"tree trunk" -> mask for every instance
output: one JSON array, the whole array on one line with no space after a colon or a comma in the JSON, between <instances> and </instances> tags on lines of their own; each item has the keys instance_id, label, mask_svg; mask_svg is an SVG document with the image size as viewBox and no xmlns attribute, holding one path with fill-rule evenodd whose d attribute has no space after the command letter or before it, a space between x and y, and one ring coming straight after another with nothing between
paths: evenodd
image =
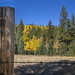
<instances>
[{"instance_id":1,"label":"tree trunk","mask_svg":"<svg viewBox=\"0 0 75 75\"><path fill-rule=\"evenodd\" d=\"M56 48L56 55L58 55L58 48Z\"/></svg>"},{"instance_id":2,"label":"tree trunk","mask_svg":"<svg viewBox=\"0 0 75 75\"><path fill-rule=\"evenodd\" d=\"M29 56L29 52L28 50L28 54Z\"/></svg>"},{"instance_id":3,"label":"tree trunk","mask_svg":"<svg viewBox=\"0 0 75 75\"><path fill-rule=\"evenodd\" d=\"M34 50L34 55L36 55L35 51Z\"/></svg>"}]
</instances>

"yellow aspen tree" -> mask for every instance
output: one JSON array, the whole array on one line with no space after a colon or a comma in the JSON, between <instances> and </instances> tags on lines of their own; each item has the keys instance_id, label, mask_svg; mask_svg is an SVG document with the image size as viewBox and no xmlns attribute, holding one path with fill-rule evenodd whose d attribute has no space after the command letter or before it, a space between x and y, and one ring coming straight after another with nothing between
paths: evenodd
<instances>
[{"instance_id":1,"label":"yellow aspen tree","mask_svg":"<svg viewBox=\"0 0 75 75\"><path fill-rule=\"evenodd\" d=\"M29 41L26 42L26 46L24 48L25 50L32 51L36 52L36 49L39 48L40 44L41 44L40 39L35 39L37 38L33 35L32 41L30 38Z\"/></svg>"},{"instance_id":2,"label":"yellow aspen tree","mask_svg":"<svg viewBox=\"0 0 75 75\"><path fill-rule=\"evenodd\" d=\"M40 39L36 39L36 38L33 34L33 37L31 41L31 46L32 50L36 52L36 49L39 48L40 44L41 44Z\"/></svg>"}]
</instances>

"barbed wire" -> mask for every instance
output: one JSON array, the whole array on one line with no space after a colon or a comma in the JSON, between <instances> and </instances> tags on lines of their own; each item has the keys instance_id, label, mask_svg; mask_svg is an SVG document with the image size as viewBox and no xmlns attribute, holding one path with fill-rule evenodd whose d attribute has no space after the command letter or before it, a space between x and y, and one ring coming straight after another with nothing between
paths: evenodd
<instances>
[{"instance_id":1,"label":"barbed wire","mask_svg":"<svg viewBox=\"0 0 75 75\"><path fill-rule=\"evenodd\" d=\"M43 63L52 64L75 64L75 61L66 61L54 62L44 62L40 61L42 62L0 62L1 63L36 63L45 64Z\"/></svg>"}]
</instances>

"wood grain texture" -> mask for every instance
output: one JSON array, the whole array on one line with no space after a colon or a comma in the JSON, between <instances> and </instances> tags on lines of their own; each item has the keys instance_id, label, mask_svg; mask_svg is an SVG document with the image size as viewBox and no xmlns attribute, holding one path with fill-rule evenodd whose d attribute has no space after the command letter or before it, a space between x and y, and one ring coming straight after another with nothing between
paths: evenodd
<instances>
[{"instance_id":1,"label":"wood grain texture","mask_svg":"<svg viewBox=\"0 0 75 75\"><path fill-rule=\"evenodd\" d=\"M14 62L14 29L15 17L14 13L15 15L15 11L14 8L8 6L6 7L0 7L0 31L1 29L0 38L0 62L9 62L7 63L0 63L0 73L2 74L9 75L13 75L14 73L14 63L10 63L13 62Z\"/></svg>"}]
</instances>

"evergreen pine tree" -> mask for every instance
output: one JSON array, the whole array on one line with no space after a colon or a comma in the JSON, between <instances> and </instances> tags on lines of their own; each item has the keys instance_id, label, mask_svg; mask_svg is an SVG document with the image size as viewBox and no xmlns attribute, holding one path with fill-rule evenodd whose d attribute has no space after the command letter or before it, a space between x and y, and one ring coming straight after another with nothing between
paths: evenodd
<instances>
[{"instance_id":1,"label":"evergreen pine tree","mask_svg":"<svg viewBox=\"0 0 75 75\"><path fill-rule=\"evenodd\" d=\"M60 34L59 39L59 41L62 42L64 42L63 37L64 39L64 35L65 33L64 32L66 31L65 27L65 23L67 19L67 15L66 8L65 9L64 4L61 10L60 15L59 21L60 19L60 26L59 24L60 31L59 36Z\"/></svg>"},{"instance_id":2,"label":"evergreen pine tree","mask_svg":"<svg viewBox=\"0 0 75 75\"><path fill-rule=\"evenodd\" d=\"M73 25L74 29L74 35L75 33L75 16L74 19L74 27ZM75 38L75 35L74 36Z\"/></svg>"},{"instance_id":3,"label":"evergreen pine tree","mask_svg":"<svg viewBox=\"0 0 75 75\"><path fill-rule=\"evenodd\" d=\"M75 17L74 19L74 39L73 44L74 56L75 54Z\"/></svg>"},{"instance_id":4,"label":"evergreen pine tree","mask_svg":"<svg viewBox=\"0 0 75 75\"><path fill-rule=\"evenodd\" d=\"M43 42L45 46L46 40L46 35L44 31L43 36Z\"/></svg>"},{"instance_id":5,"label":"evergreen pine tree","mask_svg":"<svg viewBox=\"0 0 75 75\"><path fill-rule=\"evenodd\" d=\"M34 55L34 51L30 51L30 55Z\"/></svg>"},{"instance_id":6,"label":"evergreen pine tree","mask_svg":"<svg viewBox=\"0 0 75 75\"><path fill-rule=\"evenodd\" d=\"M17 45L15 43L14 50L14 54L18 54L18 52Z\"/></svg>"},{"instance_id":7,"label":"evergreen pine tree","mask_svg":"<svg viewBox=\"0 0 75 75\"><path fill-rule=\"evenodd\" d=\"M61 46L59 52L60 55L62 56L66 54L65 46L63 42L62 41Z\"/></svg>"},{"instance_id":8,"label":"evergreen pine tree","mask_svg":"<svg viewBox=\"0 0 75 75\"><path fill-rule=\"evenodd\" d=\"M24 44L22 36L19 42L18 51L19 54L26 54L26 51L24 49Z\"/></svg>"},{"instance_id":9,"label":"evergreen pine tree","mask_svg":"<svg viewBox=\"0 0 75 75\"><path fill-rule=\"evenodd\" d=\"M24 25L22 21L22 20L21 18L20 23L18 26L16 37L16 43L18 49L18 47L20 38L22 37L20 36L23 36Z\"/></svg>"},{"instance_id":10,"label":"evergreen pine tree","mask_svg":"<svg viewBox=\"0 0 75 75\"><path fill-rule=\"evenodd\" d=\"M39 55L39 49L36 50L36 55Z\"/></svg>"},{"instance_id":11,"label":"evergreen pine tree","mask_svg":"<svg viewBox=\"0 0 75 75\"><path fill-rule=\"evenodd\" d=\"M39 48L39 55L44 55L44 43L42 42L41 46Z\"/></svg>"},{"instance_id":12,"label":"evergreen pine tree","mask_svg":"<svg viewBox=\"0 0 75 75\"><path fill-rule=\"evenodd\" d=\"M67 20L66 25L66 29L65 34L63 40L64 38L66 50L69 50L69 46L71 42L72 44L73 36L73 27L74 26L70 25L70 21L68 17Z\"/></svg>"},{"instance_id":13,"label":"evergreen pine tree","mask_svg":"<svg viewBox=\"0 0 75 75\"><path fill-rule=\"evenodd\" d=\"M71 24L74 25L74 13L72 13L72 15Z\"/></svg>"},{"instance_id":14,"label":"evergreen pine tree","mask_svg":"<svg viewBox=\"0 0 75 75\"><path fill-rule=\"evenodd\" d=\"M74 37L73 44L72 42L69 46L69 50L67 54L69 56L74 56L75 54L75 39Z\"/></svg>"},{"instance_id":15,"label":"evergreen pine tree","mask_svg":"<svg viewBox=\"0 0 75 75\"><path fill-rule=\"evenodd\" d=\"M74 56L75 54L75 33L74 36L73 46Z\"/></svg>"},{"instance_id":16,"label":"evergreen pine tree","mask_svg":"<svg viewBox=\"0 0 75 75\"><path fill-rule=\"evenodd\" d=\"M18 25L15 25L14 28L14 54L18 54L16 42L16 37Z\"/></svg>"},{"instance_id":17,"label":"evergreen pine tree","mask_svg":"<svg viewBox=\"0 0 75 75\"><path fill-rule=\"evenodd\" d=\"M49 43L46 53L46 55L48 55L52 56L53 54L53 47L51 41L49 39Z\"/></svg>"},{"instance_id":18,"label":"evergreen pine tree","mask_svg":"<svg viewBox=\"0 0 75 75\"><path fill-rule=\"evenodd\" d=\"M47 34L48 42L51 38L51 41L53 38L53 29L51 20L49 20L48 26L49 28ZM52 42L53 42L54 41L52 41Z\"/></svg>"},{"instance_id":19,"label":"evergreen pine tree","mask_svg":"<svg viewBox=\"0 0 75 75\"><path fill-rule=\"evenodd\" d=\"M71 25L73 26L72 31L73 29L73 33L72 37L73 35L73 41L74 39L74 32L75 28L74 30L75 24L75 22L74 13L72 13Z\"/></svg>"},{"instance_id":20,"label":"evergreen pine tree","mask_svg":"<svg viewBox=\"0 0 75 75\"><path fill-rule=\"evenodd\" d=\"M44 47L44 51L43 52L45 56L46 54L46 47Z\"/></svg>"},{"instance_id":21,"label":"evergreen pine tree","mask_svg":"<svg viewBox=\"0 0 75 75\"><path fill-rule=\"evenodd\" d=\"M53 31L54 29L53 34L54 39L53 40L53 45L58 35L58 31L57 26L54 26L53 24Z\"/></svg>"},{"instance_id":22,"label":"evergreen pine tree","mask_svg":"<svg viewBox=\"0 0 75 75\"><path fill-rule=\"evenodd\" d=\"M73 44L72 42L69 46L69 51L68 49L67 55L70 56L74 55Z\"/></svg>"}]
</instances>

